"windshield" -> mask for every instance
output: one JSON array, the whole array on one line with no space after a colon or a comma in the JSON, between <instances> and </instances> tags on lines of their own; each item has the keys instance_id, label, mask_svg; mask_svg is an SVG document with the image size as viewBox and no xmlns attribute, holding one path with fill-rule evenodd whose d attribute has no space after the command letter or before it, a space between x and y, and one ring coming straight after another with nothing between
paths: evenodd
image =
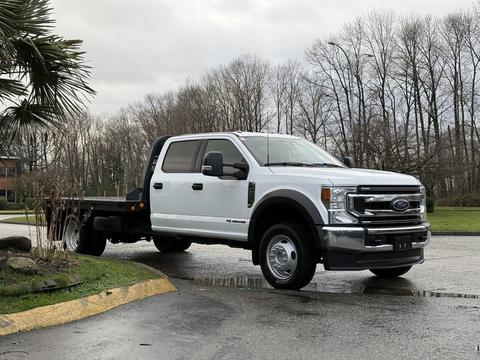
<instances>
[{"instance_id":1,"label":"windshield","mask_svg":"<svg viewBox=\"0 0 480 360\"><path fill-rule=\"evenodd\" d=\"M245 145L249 150L261 166L322 166L345 167L342 163L322 149L304 139L291 137L268 137L268 145L269 155L267 160L267 137L263 136L249 136L241 139Z\"/></svg>"}]
</instances>

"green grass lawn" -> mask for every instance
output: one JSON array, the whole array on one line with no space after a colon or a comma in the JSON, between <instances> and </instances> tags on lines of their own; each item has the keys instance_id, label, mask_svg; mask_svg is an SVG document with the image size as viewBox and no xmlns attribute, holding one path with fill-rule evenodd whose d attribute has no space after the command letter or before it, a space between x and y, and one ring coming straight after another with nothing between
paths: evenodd
<instances>
[{"instance_id":1,"label":"green grass lawn","mask_svg":"<svg viewBox=\"0 0 480 360\"><path fill-rule=\"evenodd\" d=\"M35 215L33 214L28 214L30 215L25 215L9 218L2 220L11 223L26 224L35 225Z\"/></svg>"},{"instance_id":2,"label":"green grass lawn","mask_svg":"<svg viewBox=\"0 0 480 360\"><path fill-rule=\"evenodd\" d=\"M158 278L158 274L146 268L134 263L123 260L100 258L70 254L77 264L67 271L59 274L27 275L10 274L5 271L0 271L0 287L5 286L10 283L15 282L28 281L55 276L57 277L68 274L79 274L86 282L68 288L47 292L31 293L22 295L8 296L0 296L0 314L12 313L22 311L36 307L43 306L75 299L99 293L105 290L129 285L150 279Z\"/></svg>"},{"instance_id":3,"label":"green grass lawn","mask_svg":"<svg viewBox=\"0 0 480 360\"><path fill-rule=\"evenodd\" d=\"M6 215L11 214L15 215L16 214L25 214L25 210L0 210L0 215L4 214Z\"/></svg>"},{"instance_id":4,"label":"green grass lawn","mask_svg":"<svg viewBox=\"0 0 480 360\"><path fill-rule=\"evenodd\" d=\"M471 232L480 232L480 207L440 207L435 210L435 213L428 213L427 217L432 226L432 231L448 231Z\"/></svg>"}]
</instances>

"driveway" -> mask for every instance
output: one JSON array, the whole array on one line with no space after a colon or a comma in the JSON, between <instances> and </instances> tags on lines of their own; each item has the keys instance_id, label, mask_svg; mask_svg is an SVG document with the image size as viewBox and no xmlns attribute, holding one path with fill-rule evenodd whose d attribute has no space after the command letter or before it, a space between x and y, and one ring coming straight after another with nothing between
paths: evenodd
<instances>
[{"instance_id":1,"label":"driveway","mask_svg":"<svg viewBox=\"0 0 480 360\"><path fill-rule=\"evenodd\" d=\"M302 292L205 287L183 280L175 280L179 292L161 295L129 304L91 318L62 326L0 337L0 360L27 359L37 360L66 359L233 359L458 359L478 359L480 355L475 348L480 342L480 302L476 299L431 298L404 296L334 294L300 291Z\"/></svg>"},{"instance_id":2,"label":"driveway","mask_svg":"<svg viewBox=\"0 0 480 360\"><path fill-rule=\"evenodd\" d=\"M269 288L262 279L259 267L251 265L249 251L214 245L193 245L188 251L177 254L161 254L150 243L108 245L104 256L130 259L151 265L170 275L179 292L161 295L129 304L91 318L57 327L0 337L0 359L143 359L303 359L307 358L350 359L423 359L427 358L478 359L480 340L480 237L434 237L426 253L426 263L415 267L404 278L389 282L381 281L367 272L326 272L319 266L312 284L303 291L278 291ZM29 234L28 226L0 224L0 234Z\"/></svg>"},{"instance_id":3,"label":"driveway","mask_svg":"<svg viewBox=\"0 0 480 360\"><path fill-rule=\"evenodd\" d=\"M32 239L35 244L36 241L36 230L34 226L21 225L7 224L0 223L0 237L13 236L15 235L26 236ZM0 220L5 220L9 218L21 216L21 214L11 215L4 214L0 214ZM42 228L42 233L44 233L46 229Z\"/></svg>"}]
</instances>

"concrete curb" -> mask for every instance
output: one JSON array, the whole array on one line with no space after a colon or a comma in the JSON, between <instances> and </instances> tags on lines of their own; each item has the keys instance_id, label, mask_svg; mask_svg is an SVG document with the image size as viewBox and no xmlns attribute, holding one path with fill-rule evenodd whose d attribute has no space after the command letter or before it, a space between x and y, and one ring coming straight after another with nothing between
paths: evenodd
<instances>
[{"instance_id":1,"label":"concrete curb","mask_svg":"<svg viewBox=\"0 0 480 360\"><path fill-rule=\"evenodd\" d=\"M0 314L0 336L18 332L30 331L36 329L64 324L70 322L80 320L98 314L102 313L124 304L156 295L169 292L176 291L176 289L172 282L166 277L156 279L148 280L131 286L106 290L99 294L65 302L35 308L21 312L12 314Z\"/></svg>"}]
</instances>

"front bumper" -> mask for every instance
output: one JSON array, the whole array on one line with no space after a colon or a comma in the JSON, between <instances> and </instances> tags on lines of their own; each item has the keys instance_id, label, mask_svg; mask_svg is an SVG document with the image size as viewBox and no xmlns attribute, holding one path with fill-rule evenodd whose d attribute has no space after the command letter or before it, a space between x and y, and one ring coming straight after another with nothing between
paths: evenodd
<instances>
[{"instance_id":1,"label":"front bumper","mask_svg":"<svg viewBox=\"0 0 480 360\"><path fill-rule=\"evenodd\" d=\"M413 226L391 227L378 228L356 227L322 226L318 228L325 269L330 270L358 270L378 268L388 268L408 266L424 262L423 249L431 239L430 224L422 224ZM406 247L401 247L406 244Z\"/></svg>"}]
</instances>

